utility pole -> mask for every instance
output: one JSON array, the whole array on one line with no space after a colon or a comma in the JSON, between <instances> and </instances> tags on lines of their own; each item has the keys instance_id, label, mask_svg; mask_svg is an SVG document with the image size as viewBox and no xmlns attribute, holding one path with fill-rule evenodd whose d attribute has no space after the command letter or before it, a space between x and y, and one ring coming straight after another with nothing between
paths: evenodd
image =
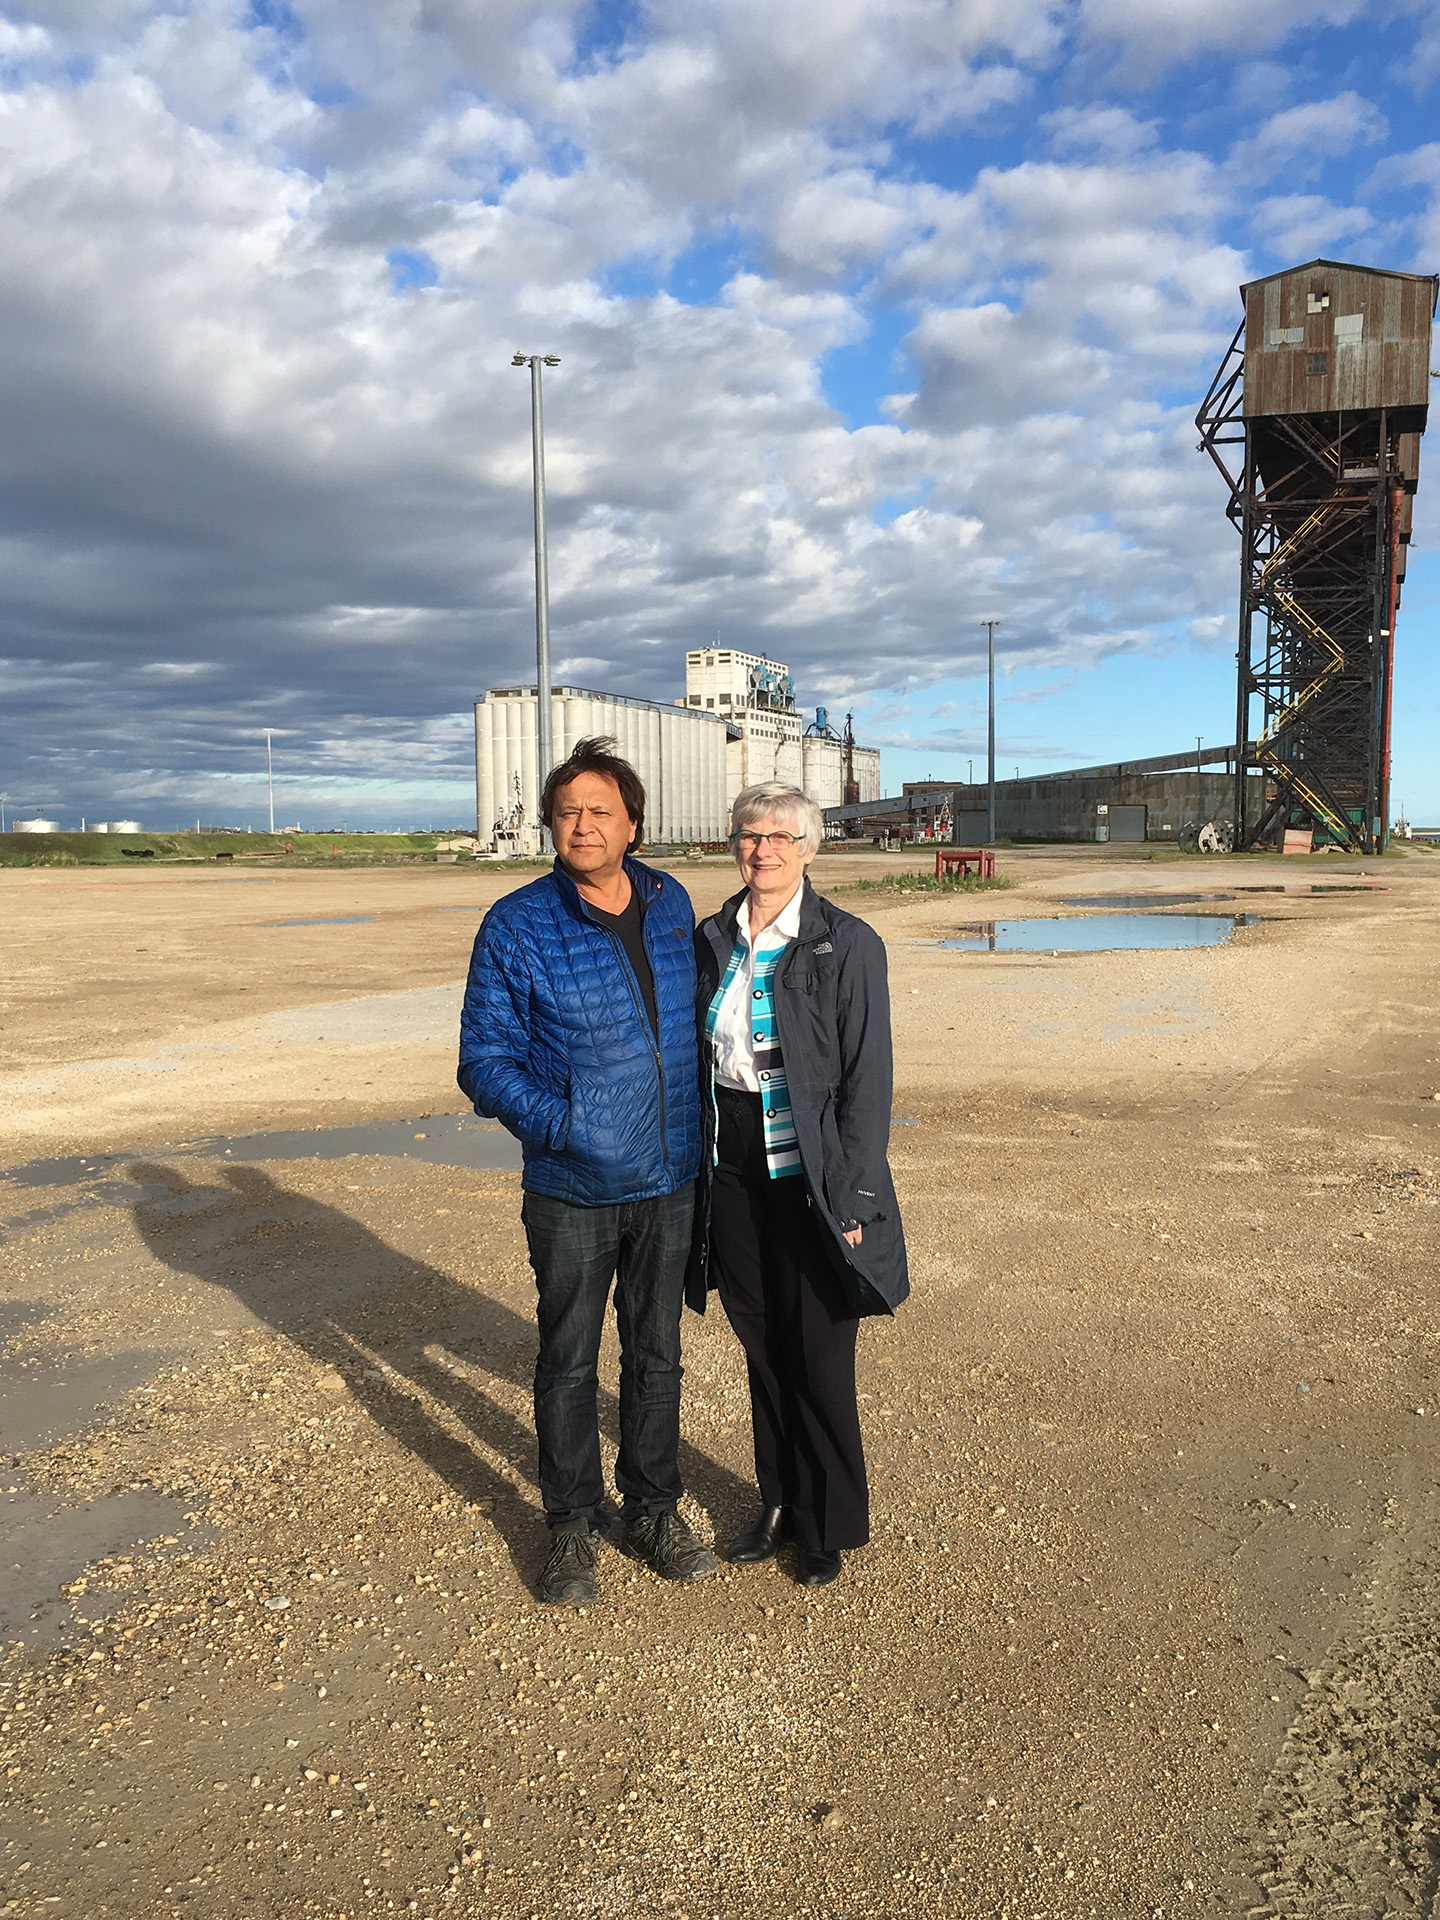
<instances>
[{"instance_id":1,"label":"utility pole","mask_svg":"<svg viewBox=\"0 0 1440 1920\"><path fill-rule=\"evenodd\" d=\"M271 739L272 729L266 727L267 764L267 785L269 804L269 832L274 835L273 769Z\"/></svg>"},{"instance_id":2,"label":"utility pole","mask_svg":"<svg viewBox=\"0 0 1440 1920\"><path fill-rule=\"evenodd\" d=\"M988 619L980 623L987 627L988 641L988 749L987 772L987 844L993 845L996 839L995 762L995 630L1002 622L997 619Z\"/></svg>"},{"instance_id":3,"label":"utility pole","mask_svg":"<svg viewBox=\"0 0 1440 1920\"><path fill-rule=\"evenodd\" d=\"M547 551L542 384L542 366L557 367L561 360L555 355L527 355L517 350L512 359L512 366L529 368L531 378L532 446L536 599L537 705L537 753L536 812L537 824L539 797L554 761L548 597L548 556Z\"/></svg>"}]
</instances>

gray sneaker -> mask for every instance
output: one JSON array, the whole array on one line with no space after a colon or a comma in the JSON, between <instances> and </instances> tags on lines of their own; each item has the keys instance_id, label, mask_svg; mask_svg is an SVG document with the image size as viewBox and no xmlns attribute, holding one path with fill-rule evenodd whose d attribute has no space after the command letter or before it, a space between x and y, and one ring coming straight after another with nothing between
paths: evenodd
<instances>
[{"instance_id":1,"label":"gray sneaker","mask_svg":"<svg viewBox=\"0 0 1440 1920\"><path fill-rule=\"evenodd\" d=\"M664 1508L643 1515L623 1525L619 1543L623 1552L647 1565L662 1578L683 1582L698 1581L718 1571L718 1562L674 1509Z\"/></svg>"},{"instance_id":2,"label":"gray sneaker","mask_svg":"<svg viewBox=\"0 0 1440 1920\"><path fill-rule=\"evenodd\" d=\"M555 1529L549 1551L537 1583L537 1595L544 1603L578 1607L594 1604L598 1593L596 1575L599 1535L583 1526Z\"/></svg>"}]
</instances>

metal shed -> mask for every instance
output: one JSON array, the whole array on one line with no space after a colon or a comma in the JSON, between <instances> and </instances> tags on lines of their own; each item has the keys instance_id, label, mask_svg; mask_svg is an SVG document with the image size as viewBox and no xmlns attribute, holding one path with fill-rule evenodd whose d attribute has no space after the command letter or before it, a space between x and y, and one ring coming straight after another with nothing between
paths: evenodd
<instances>
[{"instance_id":1,"label":"metal shed","mask_svg":"<svg viewBox=\"0 0 1440 1920\"><path fill-rule=\"evenodd\" d=\"M1419 435L1429 397L1431 321L1436 302L1437 279L1319 260L1244 285L1244 417L1388 409L1394 433ZM1418 410L1418 419L1405 420L1406 410Z\"/></svg>"}]
</instances>

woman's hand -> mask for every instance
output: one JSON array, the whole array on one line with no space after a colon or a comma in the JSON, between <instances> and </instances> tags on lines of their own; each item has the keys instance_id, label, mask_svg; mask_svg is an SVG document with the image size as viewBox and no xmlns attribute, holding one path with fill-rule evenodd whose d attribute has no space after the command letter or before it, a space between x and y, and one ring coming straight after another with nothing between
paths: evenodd
<instances>
[{"instance_id":1,"label":"woman's hand","mask_svg":"<svg viewBox=\"0 0 1440 1920\"><path fill-rule=\"evenodd\" d=\"M851 1229L843 1231L843 1236L846 1242L853 1247L858 1247L861 1243L863 1235L863 1227L858 1225Z\"/></svg>"}]
</instances>

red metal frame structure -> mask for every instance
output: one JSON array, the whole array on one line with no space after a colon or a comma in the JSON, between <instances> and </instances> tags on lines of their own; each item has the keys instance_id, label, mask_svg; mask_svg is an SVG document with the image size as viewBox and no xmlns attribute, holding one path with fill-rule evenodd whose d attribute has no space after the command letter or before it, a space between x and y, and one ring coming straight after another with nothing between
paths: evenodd
<instances>
[{"instance_id":1,"label":"red metal frame structure","mask_svg":"<svg viewBox=\"0 0 1440 1920\"><path fill-rule=\"evenodd\" d=\"M937 849L935 856L935 878L940 879L952 875L962 880L970 878L970 868L975 866L977 877L992 880L995 876L995 856L992 848L968 849L942 847Z\"/></svg>"},{"instance_id":2,"label":"red metal frame structure","mask_svg":"<svg viewBox=\"0 0 1440 1920\"><path fill-rule=\"evenodd\" d=\"M1317 261L1241 288L1247 311L1196 417L1202 443L1227 481L1229 514L1242 542L1236 740L1255 744L1236 755L1235 846L1282 841L1286 828L1313 829L1317 840L1373 853L1388 835L1393 642L1428 396L1430 326L1440 281ZM1247 770L1265 773L1264 800L1255 817L1247 817ZM1252 735L1251 702L1258 697L1262 711Z\"/></svg>"}]
</instances>

